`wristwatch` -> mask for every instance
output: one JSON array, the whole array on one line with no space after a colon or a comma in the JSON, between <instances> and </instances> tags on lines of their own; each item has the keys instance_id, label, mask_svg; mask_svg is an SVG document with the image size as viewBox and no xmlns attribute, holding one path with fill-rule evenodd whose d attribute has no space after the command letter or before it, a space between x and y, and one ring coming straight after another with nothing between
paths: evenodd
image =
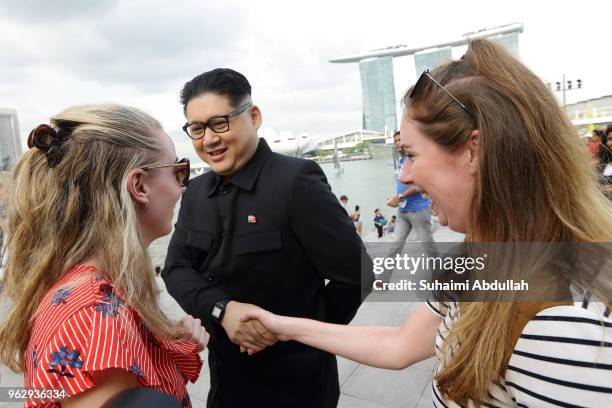
<instances>
[{"instance_id":1,"label":"wristwatch","mask_svg":"<svg viewBox=\"0 0 612 408\"><path fill-rule=\"evenodd\" d=\"M401 194L398 194L398 197L400 201L403 201L405 198L406 197Z\"/></svg>"},{"instance_id":2,"label":"wristwatch","mask_svg":"<svg viewBox=\"0 0 612 408\"><path fill-rule=\"evenodd\" d=\"M226 305L230 302L229 298L224 300L218 301L214 306L211 313L212 320L219 324L221 324L225 311Z\"/></svg>"}]
</instances>

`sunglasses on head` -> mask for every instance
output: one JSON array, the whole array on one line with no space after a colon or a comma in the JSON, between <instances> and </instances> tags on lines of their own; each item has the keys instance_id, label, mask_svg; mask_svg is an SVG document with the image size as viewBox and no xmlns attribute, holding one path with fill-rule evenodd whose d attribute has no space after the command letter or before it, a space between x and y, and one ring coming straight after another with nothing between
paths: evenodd
<instances>
[{"instance_id":1,"label":"sunglasses on head","mask_svg":"<svg viewBox=\"0 0 612 408\"><path fill-rule=\"evenodd\" d=\"M181 187L186 187L188 184L190 176L190 162L188 158L183 158L176 163L163 165L154 165L142 167L140 168L145 171L153 169L169 167L177 167L177 170L175 174L177 181Z\"/></svg>"},{"instance_id":2,"label":"sunglasses on head","mask_svg":"<svg viewBox=\"0 0 612 408\"><path fill-rule=\"evenodd\" d=\"M426 80L429 79L436 85L441 89L467 112L471 116L475 119L475 115L461 102L453 95L443 86L429 73L429 69L425 69L422 73L413 87L409 95L409 98L413 98L417 96L423 88Z\"/></svg>"}]
</instances>

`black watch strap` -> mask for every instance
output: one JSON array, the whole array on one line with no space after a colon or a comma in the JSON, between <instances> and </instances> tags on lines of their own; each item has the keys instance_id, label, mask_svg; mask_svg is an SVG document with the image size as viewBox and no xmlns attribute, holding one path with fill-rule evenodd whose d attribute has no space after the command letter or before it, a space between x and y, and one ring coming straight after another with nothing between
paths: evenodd
<instances>
[{"instance_id":1,"label":"black watch strap","mask_svg":"<svg viewBox=\"0 0 612 408\"><path fill-rule=\"evenodd\" d=\"M212 320L219 324L221 324L225 311L226 306L229 301L231 300L227 299L226 299L219 301L214 305L212 310L211 313Z\"/></svg>"}]
</instances>

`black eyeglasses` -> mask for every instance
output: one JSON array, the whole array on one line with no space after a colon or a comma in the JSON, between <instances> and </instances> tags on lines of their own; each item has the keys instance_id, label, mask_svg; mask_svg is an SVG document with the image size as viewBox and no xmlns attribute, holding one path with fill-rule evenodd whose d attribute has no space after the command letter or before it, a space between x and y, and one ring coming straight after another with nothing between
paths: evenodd
<instances>
[{"instance_id":1,"label":"black eyeglasses","mask_svg":"<svg viewBox=\"0 0 612 408\"><path fill-rule=\"evenodd\" d=\"M415 97L420 91L423 88L426 78L428 78L432 81L458 104L469 114L475 119L475 116L467 107L454 96L434 78L429 74L429 69L425 69L422 73L413 87L409 95L410 99L411 98Z\"/></svg>"},{"instance_id":2,"label":"black eyeglasses","mask_svg":"<svg viewBox=\"0 0 612 408\"><path fill-rule=\"evenodd\" d=\"M153 169L169 167L177 167L177 170L175 174L177 181L181 187L186 187L188 184L190 176L190 162L188 158L183 158L176 163L164 165L153 165L141 167L141 169L145 171Z\"/></svg>"},{"instance_id":3,"label":"black eyeglasses","mask_svg":"<svg viewBox=\"0 0 612 408\"><path fill-rule=\"evenodd\" d=\"M247 103L237 108L226 115L222 115L212 116L207 122L199 121L194 121L190 123L186 123L182 128L184 131L190 138L195 140L203 138L207 127L216 133L223 133L229 131L229 119L240 114L250 108L253 104Z\"/></svg>"}]
</instances>

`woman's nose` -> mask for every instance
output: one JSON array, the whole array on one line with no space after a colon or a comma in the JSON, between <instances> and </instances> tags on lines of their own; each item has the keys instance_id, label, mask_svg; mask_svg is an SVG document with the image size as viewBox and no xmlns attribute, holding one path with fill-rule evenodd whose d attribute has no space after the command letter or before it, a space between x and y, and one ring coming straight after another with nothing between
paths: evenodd
<instances>
[{"instance_id":1,"label":"woman's nose","mask_svg":"<svg viewBox=\"0 0 612 408\"><path fill-rule=\"evenodd\" d=\"M412 174L412 163L410 159L405 159L400 170L400 182L404 184L408 184L413 183Z\"/></svg>"}]
</instances>

